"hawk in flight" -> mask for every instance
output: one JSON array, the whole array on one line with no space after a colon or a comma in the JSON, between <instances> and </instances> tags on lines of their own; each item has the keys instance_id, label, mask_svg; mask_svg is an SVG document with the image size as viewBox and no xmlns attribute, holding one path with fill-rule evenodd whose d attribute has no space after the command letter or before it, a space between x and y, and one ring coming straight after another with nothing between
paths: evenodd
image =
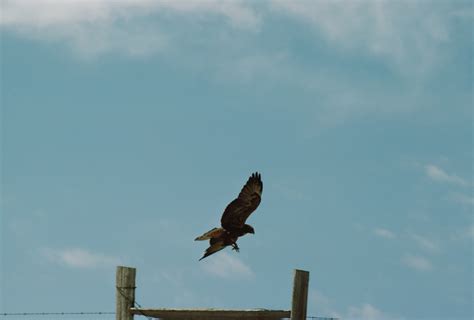
<instances>
[{"instance_id":1,"label":"hawk in flight","mask_svg":"<svg viewBox=\"0 0 474 320\"><path fill-rule=\"evenodd\" d=\"M254 172L250 177L242 189L237 198L232 201L225 209L221 219L221 227L213 229L196 238L195 241L210 240L210 245L206 250L201 260L223 249L227 246L232 246L233 250L240 251L236 242L238 238L248 233L254 234L254 227L244 223L250 215L258 207L261 201L263 186L260 173Z\"/></svg>"}]
</instances>

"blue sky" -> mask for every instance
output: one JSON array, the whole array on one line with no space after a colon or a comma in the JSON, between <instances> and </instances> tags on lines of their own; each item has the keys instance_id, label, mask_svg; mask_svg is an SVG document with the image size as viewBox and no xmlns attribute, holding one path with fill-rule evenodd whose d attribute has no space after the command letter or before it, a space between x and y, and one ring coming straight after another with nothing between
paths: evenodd
<instances>
[{"instance_id":1,"label":"blue sky","mask_svg":"<svg viewBox=\"0 0 474 320\"><path fill-rule=\"evenodd\" d=\"M472 3L468 1L264 1L260 2L236 1L70 1L2 1L1 42L2 195L1 200L1 311L8 312L77 311L114 311L114 267L120 264L137 267L137 301L146 307L290 308L293 268L311 271L308 314L354 319L472 319L473 290L473 216ZM261 205L248 221L257 232L239 240L240 254L229 249L198 262L206 245L192 239L218 224L224 207L236 196L251 172L261 171L265 189Z\"/></svg>"}]
</instances>

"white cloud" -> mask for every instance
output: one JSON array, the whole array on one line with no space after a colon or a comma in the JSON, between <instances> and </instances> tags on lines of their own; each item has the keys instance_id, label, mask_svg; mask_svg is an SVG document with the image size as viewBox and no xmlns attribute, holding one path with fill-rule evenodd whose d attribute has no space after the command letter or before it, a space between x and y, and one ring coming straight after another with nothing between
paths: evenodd
<instances>
[{"instance_id":1,"label":"white cloud","mask_svg":"<svg viewBox=\"0 0 474 320\"><path fill-rule=\"evenodd\" d=\"M204 74L219 84L238 81L256 83L261 86L280 84L304 88L307 93L317 96L319 101L310 112L317 124L308 129L308 136L325 127L339 124L347 119L371 113L406 112L432 103L423 99L422 78L416 77L418 69L429 70L431 66L445 66L440 62L460 47L446 45L453 30L454 15L446 14L442 4L431 6L423 2L363 1L298 1L268 0L263 2L206 0L68 0L7 0L2 3L1 28L16 35L69 48L78 57L90 60L109 55L120 55L137 58L158 56L167 62L190 70L197 74ZM293 46L288 33L277 45L261 38L274 39L273 23L283 24L290 20L293 26L299 25L300 33L314 33L313 45L340 56L336 61L370 56L374 63L386 65L394 74L409 73L403 95L392 87L386 87L377 81L363 78L351 79L345 68L330 58L319 59L301 58L301 52ZM460 5L453 5L454 9L459 9Z\"/></svg>"},{"instance_id":2,"label":"white cloud","mask_svg":"<svg viewBox=\"0 0 474 320\"><path fill-rule=\"evenodd\" d=\"M292 200L303 200L309 198L297 187L298 185L297 184L293 184L286 182L282 182L284 183L277 183L272 185L273 188L283 196Z\"/></svg>"},{"instance_id":3,"label":"white cloud","mask_svg":"<svg viewBox=\"0 0 474 320\"><path fill-rule=\"evenodd\" d=\"M392 232L386 229L381 228L377 228L375 229L374 230L374 234L380 237L388 239L392 239L396 237L396 235Z\"/></svg>"},{"instance_id":4,"label":"white cloud","mask_svg":"<svg viewBox=\"0 0 474 320\"><path fill-rule=\"evenodd\" d=\"M232 62L224 58L216 67L216 72L219 82L232 76L234 80L239 80L243 82L249 82L256 79L261 80L262 75L266 78L282 78L283 74L289 74L294 71L289 67L289 58L286 52L277 52L273 53L257 53L247 54L242 56L232 57ZM222 43L224 46L229 44Z\"/></svg>"},{"instance_id":5,"label":"white cloud","mask_svg":"<svg viewBox=\"0 0 474 320\"><path fill-rule=\"evenodd\" d=\"M180 307L192 305L201 305L209 304L208 299L212 297L204 296L197 291L196 291L189 285L194 272L194 270L191 266L181 267L172 266L162 270L156 270L151 279L153 282L157 282L158 287L167 287L166 293L168 297L172 297L169 307Z\"/></svg>"},{"instance_id":6,"label":"white cloud","mask_svg":"<svg viewBox=\"0 0 474 320\"><path fill-rule=\"evenodd\" d=\"M433 269L432 263L427 259L421 256L407 254L402 258L402 262L407 266L413 269L420 271L428 271Z\"/></svg>"},{"instance_id":7,"label":"white cloud","mask_svg":"<svg viewBox=\"0 0 474 320\"><path fill-rule=\"evenodd\" d=\"M453 233L452 239L455 240L466 240L466 239L471 242L474 241L474 224L467 227L463 228L454 234Z\"/></svg>"},{"instance_id":8,"label":"white cloud","mask_svg":"<svg viewBox=\"0 0 474 320\"><path fill-rule=\"evenodd\" d=\"M383 312L370 304L367 303L359 307L354 306L349 308L348 314L343 319L354 320L387 320L398 319Z\"/></svg>"},{"instance_id":9,"label":"white cloud","mask_svg":"<svg viewBox=\"0 0 474 320\"><path fill-rule=\"evenodd\" d=\"M326 312L327 308L329 304L329 300L325 295L320 292L316 290L310 290L308 296L308 301L309 299L311 305L313 304L317 305L317 309L325 309L325 310L321 312Z\"/></svg>"},{"instance_id":10,"label":"white cloud","mask_svg":"<svg viewBox=\"0 0 474 320\"><path fill-rule=\"evenodd\" d=\"M458 228L456 231L451 234L450 239L451 241L459 243L459 240L463 242L467 240L471 245L474 243L474 224L471 224L471 225Z\"/></svg>"},{"instance_id":11,"label":"white cloud","mask_svg":"<svg viewBox=\"0 0 474 320\"><path fill-rule=\"evenodd\" d=\"M49 26L70 25L82 23L100 24L105 22L109 23L121 19L130 19L136 17L145 17L155 13L172 12L191 15L195 14L202 15L209 14L226 17L231 24L240 28L253 28L258 27L260 20L253 10L244 5L242 1L228 1L224 2L216 0L188 0L184 1L166 0L120 0L116 1L100 0L71 0L67 1L59 0L6 0L1 3L3 13L0 21L1 25L9 27L32 27L41 28Z\"/></svg>"},{"instance_id":12,"label":"white cloud","mask_svg":"<svg viewBox=\"0 0 474 320\"><path fill-rule=\"evenodd\" d=\"M114 257L99 253L94 253L84 249L78 248L72 248L60 250L49 248L43 248L40 253L50 261L61 265L73 268L85 269L104 268L114 267L120 264L120 259Z\"/></svg>"},{"instance_id":13,"label":"white cloud","mask_svg":"<svg viewBox=\"0 0 474 320\"><path fill-rule=\"evenodd\" d=\"M312 309L317 310L317 313L329 317L338 318L342 318L341 314L335 311L330 300L325 295L320 292L316 290L310 289L308 296L308 306Z\"/></svg>"},{"instance_id":14,"label":"white cloud","mask_svg":"<svg viewBox=\"0 0 474 320\"><path fill-rule=\"evenodd\" d=\"M163 9L172 10L183 13L197 14L211 14L226 17L232 26L237 28L254 30L258 28L261 22L257 13L250 7L240 0L234 1L204 0L188 0L184 1L168 0L163 1L157 1L151 2L156 6Z\"/></svg>"},{"instance_id":15,"label":"white cloud","mask_svg":"<svg viewBox=\"0 0 474 320\"><path fill-rule=\"evenodd\" d=\"M121 0L117 1L99 0L4 0L2 4L2 14L0 18L0 26L4 29L15 32L26 37L42 41L58 41L63 42L71 46L75 53L83 57L93 57L110 52L135 56L145 56L169 49L170 43L176 41L170 28L166 28L163 21L174 22L178 20L184 25L190 21L207 21L206 19L215 17L222 18L229 27L252 31L258 29L260 22L258 15L241 1L195 0L180 1L166 0L157 1L147 0Z\"/></svg>"},{"instance_id":16,"label":"white cloud","mask_svg":"<svg viewBox=\"0 0 474 320\"><path fill-rule=\"evenodd\" d=\"M451 11L450 14L455 17L459 18L468 19L474 19L474 9L471 5L471 7L458 10Z\"/></svg>"},{"instance_id":17,"label":"white cloud","mask_svg":"<svg viewBox=\"0 0 474 320\"><path fill-rule=\"evenodd\" d=\"M455 175L451 175L445 172L444 170L437 166L430 164L429 164L425 166L425 172L428 177L435 181L449 183L458 185L462 186L466 186L467 182L463 179Z\"/></svg>"},{"instance_id":18,"label":"white cloud","mask_svg":"<svg viewBox=\"0 0 474 320\"><path fill-rule=\"evenodd\" d=\"M202 267L205 271L221 278L235 278L233 277L249 278L255 276L251 269L240 260L236 257L225 252L222 253L219 253L219 256L210 257L202 261Z\"/></svg>"},{"instance_id":19,"label":"white cloud","mask_svg":"<svg viewBox=\"0 0 474 320\"><path fill-rule=\"evenodd\" d=\"M2 5L2 14L0 18L0 25L8 30L12 30L25 36L44 41L57 40L65 42L84 55L95 55L111 52L123 53L134 56L152 54L179 45L182 39L173 29L178 26L189 29L184 33L196 32L202 28L195 28L209 21L219 21L220 24L211 32L228 27L247 32L258 32L266 17L273 16L277 13L313 28L333 45L344 51L356 50L393 61L398 65L405 65L407 70L426 67L434 64L441 52L440 48L449 40L449 19L442 5L432 6L423 2L411 1L398 2L373 0L352 2L323 0L315 1L303 1L270 0L257 4L249 1L191 0L120 0L116 1L100 0L3 0ZM186 24L193 21L199 25ZM195 38L199 38L203 34L196 34ZM452 12L460 12L459 8ZM216 41L222 40L217 36Z\"/></svg>"},{"instance_id":20,"label":"white cloud","mask_svg":"<svg viewBox=\"0 0 474 320\"><path fill-rule=\"evenodd\" d=\"M410 234L411 238L417 243L420 248L424 250L429 252L434 253L439 251L439 246L433 241L425 237L421 236L417 234Z\"/></svg>"},{"instance_id":21,"label":"white cloud","mask_svg":"<svg viewBox=\"0 0 474 320\"><path fill-rule=\"evenodd\" d=\"M462 204L471 206L474 205L474 196L470 195L471 196L459 193L451 193L453 194L449 195L449 199L455 202Z\"/></svg>"},{"instance_id":22,"label":"white cloud","mask_svg":"<svg viewBox=\"0 0 474 320\"><path fill-rule=\"evenodd\" d=\"M377 0L361 1L343 1L323 0L315 1L309 0L295 1L275 0L271 2L275 9L300 21L311 26L331 44L347 51L357 50L379 57L388 59L397 65L420 70L431 66L436 62L440 47L449 40L448 20L444 18L443 6L432 6L420 1L381 1Z\"/></svg>"},{"instance_id":23,"label":"white cloud","mask_svg":"<svg viewBox=\"0 0 474 320\"><path fill-rule=\"evenodd\" d=\"M346 312L339 312L335 310L332 306L332 302L325 295L318 291L314 290L310 290L308 297L308 304L309 308L314 308L318 314L337 319L360 320L391 320L402 319L382 311L369 303L365 303L360 306L352 306L348 307Z\"/></svg>"},{"instance_id":24,"label":"white cloud","mask_svg":"<svg viewBox=\"0 0 474 320\"><path fill-rule=\"evenodd\" d=\"M474 225L471 225L466 233L468 237L469 237L474 240Z\"/></svg>"}]
</instances>

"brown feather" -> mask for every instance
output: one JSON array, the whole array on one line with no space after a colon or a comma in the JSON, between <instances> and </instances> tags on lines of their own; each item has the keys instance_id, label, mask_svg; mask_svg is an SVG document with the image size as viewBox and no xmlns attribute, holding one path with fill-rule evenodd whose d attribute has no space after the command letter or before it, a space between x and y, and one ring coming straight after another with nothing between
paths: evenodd
<instances>
[{"instance_id":1,"label":"brown feather","mask_svg":"<svg viewBox=\"0 0 474 320\"><path fill-rule=\"evenodd\" d=\"M213 228L213 229L196 238L195 237L195 241L199 241L208 240L212 238L218 238L222 236L222 234L226 231L222 228Z\"/></svg>"},{"instance_id":2,"label":"brown feather","mask_svg":"<svg viewBox=\"0 0 474 320\"><path fill-rule=\"evenodd\" d=\"M206 250L204 254L199 260L199 261L221 250L225 248L227 246L223 243L225 242L221 240L213 244L209 247Z\"/></svg>"},{"instance_id":3,"label":"brown feather","mask_svg":"<svg viewBox=\"0 0 474 320\"><path fill-rule=\"evenodd\" d=\"M261 197L263 190L263 185L260 174L257 172L251 175L239 194L238 198L234 199L225 209L221 219L221 224L224 229L231 232L242 228L250 215L259 205L261 201Z\"/></svg>"}]
</instances>

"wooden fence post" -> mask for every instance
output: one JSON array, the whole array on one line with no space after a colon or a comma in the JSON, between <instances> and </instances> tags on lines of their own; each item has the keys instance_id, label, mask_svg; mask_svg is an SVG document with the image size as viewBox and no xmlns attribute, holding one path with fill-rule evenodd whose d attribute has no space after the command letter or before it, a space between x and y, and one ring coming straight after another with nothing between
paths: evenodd
<instances>
[{"instance_id":1,"label":"wooden fence post","mask_svg":"<svg viewBox=\"0 0 474 320\"><path fill-rule=\"evenodd\" d=\"M134 307L135 297L135 287L136 269L122 266L118 266L116 270L116 320L133 320L133 315L130 311L130 307Z\"/></svg>"},{"instance_id":2,"label":"wooden fence post","mask_svg":"<svg viewBox=\"0 0 474 320\"><path fill-rule=\"evenodd\" d=\"M307 310L308 284L309 282L309 272L307 271L299 270L295 269L293 289L292 302L291 316L291 320L306 320Z\"/></svg>"}]
</instances>

